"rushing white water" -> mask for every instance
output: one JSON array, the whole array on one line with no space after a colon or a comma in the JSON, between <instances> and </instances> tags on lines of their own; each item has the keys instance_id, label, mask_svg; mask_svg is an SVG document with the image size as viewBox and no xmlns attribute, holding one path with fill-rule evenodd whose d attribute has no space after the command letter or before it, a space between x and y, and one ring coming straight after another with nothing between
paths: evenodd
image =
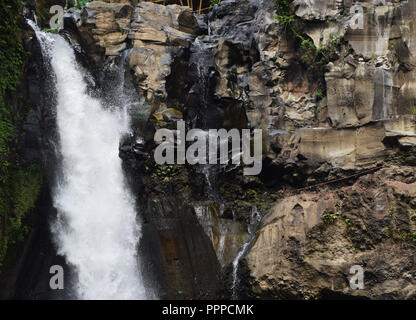
<instances>
[{"instance_id":1,"label":"rushing white water","mask_svg":"<svg viewBox=\"0 0 416 320\"><path fill-rule=\"evenodd\" d=\"M249 237L247 241L243 245L235 258L232 263L233 267L232 274L232 300L238 300L238 288L240 280L238 275L239 267L239 263L246 253L248 248L250 244L254 238L255 234L255 229L257 225L261 220L261 215L256 206L251 207L250 223L248 229Z\"/></svg>"},{"instance_id":2,"label":"rushing white water","mask_svg":"<svg viewBox=\"0 0 416 320\"><path fill-rule=\"evenodd\" d=\"M74 52L68 43L59 35L51 35L40 32L33 23L44 54L49 58L56 80L57 106L57 123L60 141L60 150L62 157L62 181L59 183L53 199L59 215L53 226L53 230L60 254L64 255L68 263L74 267L77 275L75 291L79 299L146 299L143 283L138 268L137 246L140 235L133 198L125 183L120 159L118 155L119 142L122 135L127 129L126 113L122 110L108 110L102 102L88 95L82 69L77 64Z\"/></svg>"}]
</instances>

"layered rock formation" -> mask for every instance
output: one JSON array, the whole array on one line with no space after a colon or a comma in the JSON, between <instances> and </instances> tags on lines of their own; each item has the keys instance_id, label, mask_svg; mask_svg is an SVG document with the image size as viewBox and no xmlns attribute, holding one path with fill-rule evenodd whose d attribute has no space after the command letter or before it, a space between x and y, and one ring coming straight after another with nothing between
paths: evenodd
<instances>
[{"instance_id":1,"label":"layered rock formation","mask_svg":"<svg viewBox=\"0 0 416 320\"><path fill-rule=\"evenodd\" d=\"M352 185L333 190L324 187L316 192L307 192L282 199L263 220L260 229L246 258L247 267L252 278L252 287L254 296L264 298L300 298L305 299L355 296L363 298L392 299L415 299L416 289L416 277L414 244L416 240L415 205L416 188L414 167L391 166L380 170L374 174L361 177ZM350 268L356 264L364 269L364 290L352 290L349 281L351 277Z\"/></svg>"},{"instance_id":2,"label":"layered rock formation","mask_svg":"<svg viewBox=\"0 0 416 320\"><path fill-rule=\"evenodd\" d=\"M416 12L412 1L359 1L363 11L363 29L351 28L355 16L350 12L353 2L347 0L317 1L292 0L289 13L294 24L286 26L274 16L283 14L278 1L267 0L249 1L226 0L214 6L208 14L197 15L189 8L173 4L165 6L151 2L119 1L92 1L82 10L71 9L66 13L64 34L73 42L84 65L91 70L96 82L90 84L114 96L113 80L123 64L125 87L132 88L136 95L132 108L132 135L121 142L120 151L130 184L137 196L144 227L140 251L147 262L141 267L160 298L229 298L231 290L240 292L240 297L304 299L342 297L415 299L415 233L414 212L416 208L414 175L416 134L415 101L414 20ZM257 128L263 130L263 172L257 177L243 177L241 167L158 165L153 160L154 143L153 134L156 128L175 129L178 119L184 119L188 128ZM364 267L365 290L352 290L349 285L350 269L354 264ZM250 233L251 214L255 206L263 217L252 241ZM245 244L249 244L239 264L233 263ZM239 288L234 288L233 276L239 276Z\"/></svg>"}]
</instances>

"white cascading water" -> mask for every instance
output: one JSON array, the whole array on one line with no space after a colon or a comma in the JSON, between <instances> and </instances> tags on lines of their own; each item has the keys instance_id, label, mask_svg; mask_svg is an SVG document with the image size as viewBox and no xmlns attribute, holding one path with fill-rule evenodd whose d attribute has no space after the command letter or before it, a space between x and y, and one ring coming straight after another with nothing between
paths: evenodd
<instances>
[{"instance_id":1,"label":"white cascading water","mask_svg":"<svg viewBox=\"0 0 416 320\"><path fill-rule=\"evenodd\" d=\"M129 129L124 110L108 110L103 107L103 103L87 94L87 86L83 77L83 72L76 62L74 51L61 36L43 33L32 23L42 47L43 54L49 58L56 80L57 106L57 123L60 140L60 150L62 157L62 180L58 185L54 198L54 203L58 211L58 217L52 228L58 245L58 253L64 256L69 264L74 266L77 276L75 289L78 299L146 299L145 289L138 268L137 246L140 235L140 229L136 218L135 203L131 194L124 181L121 160L118 155L120 137Z\"/></svg>"},{"instance_id":2,"label":"white cascading water","mask_svg":"<svg viewBox=\"0 0 416 320\"><path fill-rule=\"evenodd\" d=\"M233 268L232 273L232 300L239 300L238 293L238 288L240 281L238 273L239 269L239 265L241 260L247 252L249 246L253 240L255 236L255 229L258 223L261 221L262 217L256 206L252 206L251 211L250 219L250 223L248 226L249 239L243 245L237 255L234 259L232 264Z\"/></svg>"}]
</instances>

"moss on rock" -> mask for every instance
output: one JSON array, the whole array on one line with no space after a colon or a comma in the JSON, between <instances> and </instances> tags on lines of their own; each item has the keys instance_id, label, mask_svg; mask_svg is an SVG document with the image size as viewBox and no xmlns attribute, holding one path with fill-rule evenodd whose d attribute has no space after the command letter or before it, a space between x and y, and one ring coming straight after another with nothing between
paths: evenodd
<instances>
[{"instance_id":1,"label":"moss on rock","mask_svg":"<svg viewBox=\"0 0 416 320\"><path fill-rule=\"evenodd\" d=\"M20 85L25 69L25 56L22 44L22 35L23 17L21 16L22 4L21 0L10 1L0 0L0 16L2 23L0 27L0 274L7 254L11 246L24 239L28 229L26 222L29 212L35 205L42 183L41 170L38 165L23 164L19 156L19 148L23 138L18 127L29 111L28 105L23 101Z\"/></svg>"}]
</instances>

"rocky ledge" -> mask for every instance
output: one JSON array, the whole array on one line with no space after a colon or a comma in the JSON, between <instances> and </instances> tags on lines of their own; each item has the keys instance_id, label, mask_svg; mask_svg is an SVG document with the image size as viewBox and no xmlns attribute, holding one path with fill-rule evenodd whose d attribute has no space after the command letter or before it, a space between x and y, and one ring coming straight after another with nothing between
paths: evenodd
<instances>
[{"instance_id":1,"label":"rocky ledge","mask_svg":"<svg viewBox=\"0 0 416 320\"><path fill-rule=\"evenodd\" d=\"M133 135L121 143L120 151L130 182L138 197L143 220L142 253L149 258L143 268L162 298L213 298L230 297L237 274L240 297L271 298L380 298L415 299L416 285L416 227L415 223L416 193L415 167L416 163L415 66L414 50L416 34L412 26L416 16L415 1L360 1L363 11L363 30L350 28L352 0L294 0L286 10L281 1L263 0L242 1L224 0L205 15L198 15L188 8L173 4L165 6L151 2L119 1L92 1L82 10L70 9L65 16L65 34L86 53L86 61L100 85L122 59L126 59L125 79L129 80L137 95L132 115ZM153 132L158 128L174 129L176 120L184 119L188 128L257 128L263 130L263 172L257 177L243 177L241 168L203 168L184 165L160 166L153 161ZM359 264L364 270L364 290L351 290L349 267ZM234 262L245 243L246 249L236 271ZM287 26L275 16L287 15L294 24ZM257 225L252 218L257 209L262 221Z\"/></svg>"}]
</instances>

